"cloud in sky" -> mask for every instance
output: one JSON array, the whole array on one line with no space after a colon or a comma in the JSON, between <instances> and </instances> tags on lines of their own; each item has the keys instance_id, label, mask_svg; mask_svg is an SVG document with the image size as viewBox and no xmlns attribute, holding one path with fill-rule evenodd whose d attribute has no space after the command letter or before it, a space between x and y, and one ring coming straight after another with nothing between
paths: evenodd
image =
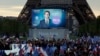
<instances>
[{"instance_id":1,"label":"cloud in sky","mask_svg":"<svg viewBox=\"0 0 100 56\"><path fill-rule=\"evenodd\" d=\"M86 1L90 4L89 5L96 17L99 15L100 15L100 0L88 0Z\"/></svg>"},{"instance_id":2,"label":"cloud in sky","mask_svg":"<svg viewBox=\"0 0 100 56\"><path fill-rule=\"evenodd\" d=\"M18 14L18 12L14 11L4 10L0 10L0 16L17 16ZM1 15L1 13L2 13L2 14Z\"/></svg>"},{"instance_id":3,"label":"cloud in sky","mask_svg":"<svg viewBox=\"0 0 100 56\"><path fill-rule=\"evenodd\" d=\"M13 6L10 8L17 10L19 10L23 8L23 6Z\"/></svg>"},{"instance_id":4,"label":"cloud in sky","mask_svg":"<svg viewBox=\"0 0 100 56\"><path fill-rule=\"evenodd\" d=\"M100 15L100 10L94 10L94 13L96 17L99 15Z\"/></svg>"},{"instance_id":5,"label":"cloud in sky","mask_svg":"<svg viewBox=\"0 0 100 56\"><path fill-rule=\"evenodd\" d=\"M16 16L17 17L23 8L27 0L0 0L0 16Z\"/></svg>"},{"instance_id":6,"label":"cloud in sky","mask_svg":"<svg viewBox=\"0 0 100 56\"><path fill-rule=\"evenodd\" d=\"M0 10L0 15L3 16L18 16L18 14L22 11L20 10L24 7L22 6L10 6L12 7L7 8L9 7L4 8L6 7L1 7Z\"/></svg>"}]
</instances>

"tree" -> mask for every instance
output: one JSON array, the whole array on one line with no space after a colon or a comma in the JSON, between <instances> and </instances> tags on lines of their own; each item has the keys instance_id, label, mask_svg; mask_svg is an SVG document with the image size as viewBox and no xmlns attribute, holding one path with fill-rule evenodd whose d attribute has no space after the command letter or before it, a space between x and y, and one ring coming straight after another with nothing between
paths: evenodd
<instances>
[{"instance_id":1,"label":"tree","mask_svg":"<svg viewBox=\"0 0 100 56\"><path fill-rule=\"evenodd\" d=\"M28 32L28 25L26 24L21 23L23 22L16 21L18 20L11 18L13 19L11 19L7 17L3 17L3 19L0 19L0 33L7 33L12 34L21 33Z\"/></svg>"},{"instance_id":2,"label":"tree","mask_svg":"<svg viewBox=\"0 0 100 56\"><path fill-rule=\"evenodd\" d=\"M97 33L100 34L100 14L97 18L96 22L97 26Z\"/></svg>"},{"instance_id":3,"label":"tree","mask_svg":"<svg viewBox=\"0 0 100 56\"><path fill-rule=\"evenodd\" d=\"M97 19L91 22L89 22L80 26L79 31L80 32L85 33L89 32L88 33L96 34L100 34L100 16L98 16Z\"/></svg>"}]
</instances>

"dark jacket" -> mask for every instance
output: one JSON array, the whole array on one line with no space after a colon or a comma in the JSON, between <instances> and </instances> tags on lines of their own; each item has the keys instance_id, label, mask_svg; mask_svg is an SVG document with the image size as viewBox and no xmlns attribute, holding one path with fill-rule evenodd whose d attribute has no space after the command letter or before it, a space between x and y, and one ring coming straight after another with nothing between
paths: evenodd
<instances>
[{"instance_id":1,"label":"dark jacket","mask_svg":"<svg viewBox=\"0 0 100 56\"><path fill-rule=\"evenodd\" d=\"M45 20L41 20L38 26L38 28L51 28L52 26L52 21L53 20L49 19L49 24L47 24L46 25Z\"/></svg>"}]
</instances>

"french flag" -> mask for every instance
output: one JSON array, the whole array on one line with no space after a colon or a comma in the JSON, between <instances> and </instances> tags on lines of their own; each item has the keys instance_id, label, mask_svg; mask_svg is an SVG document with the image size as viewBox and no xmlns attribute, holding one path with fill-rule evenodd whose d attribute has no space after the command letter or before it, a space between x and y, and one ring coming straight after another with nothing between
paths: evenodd
<instances>
[{"instance_id":1,"label":"french flag","mask_svg":"<svg viewBox=\"0 0 100 56\"><path fill-rule=\"evenodd\" d=\"M46 52L46 50L45 52L41 46L40 48L39 46L38 51L40 54L40 56L48 56Z\"/></svg>"}]
</instances>

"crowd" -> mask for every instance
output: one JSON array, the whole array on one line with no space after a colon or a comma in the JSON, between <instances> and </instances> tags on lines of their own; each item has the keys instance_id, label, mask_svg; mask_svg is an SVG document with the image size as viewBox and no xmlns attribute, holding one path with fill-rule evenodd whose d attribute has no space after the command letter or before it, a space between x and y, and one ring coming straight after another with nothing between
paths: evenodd
<instances>
[{"instance_id":1,"label":"crowd","mask_svg":"<svg viewBox=\"0 0 100 56\"><path fill-rule=\"evenodd\" d=\"M12 43L16 44L20 42L22 40L18 40L20 39L14 36L9 37L5 36L1 37L0 38L0 50L10 50L11 49L11 45L9 44L14 44Z\"/></svg>"},{"instance_id":2,"label":"crowd","mask_svg":"<svg viewBox=\"0 0 100 56\"><path fill-rule=\"evenodd\" d=\"M81 36L81 37L75 40L67 39L60 39L56 40L54 39L50 40L46 40L42 38L43 39L31 39L33 40L22 41L17 38L14 40L17 40L12 43L13 44L12 49L12 51L11 49L7 55L7 51L5 50L6 51L2 50L0 51L0 55L3 56L3 55L6 56L4 55L17 56L100 56L100 37L98 36L91 36L93 37L89 36Z\"/></svg>"}]
</instances>

